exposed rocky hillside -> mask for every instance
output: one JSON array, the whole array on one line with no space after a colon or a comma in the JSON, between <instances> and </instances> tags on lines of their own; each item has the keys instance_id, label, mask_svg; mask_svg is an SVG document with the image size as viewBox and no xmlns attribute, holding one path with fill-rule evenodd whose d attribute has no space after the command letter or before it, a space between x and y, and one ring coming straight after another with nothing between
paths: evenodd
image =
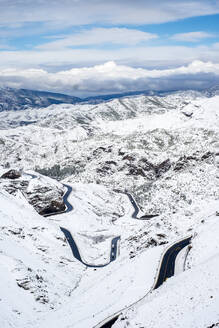
<instances>
[{"instance_id":1,"label":"exposed rocky hillside","mask_svg":"<svg viewBox=\"0 0 219 328\"><path fill-rule=\"evenodd\" d=\"M148 214L174 213L181 208L186 208L194 204L194 197L200 201L205 198L207 192L209 197L214 197L216 191L214 187L214 169L211 145L218 137L217 123L218 119L217 109L218 97L207 98L197 93L189 92L179 92L162 97L154 96L140 96L117 99L97 105L86 104L82 105L55 105L35 111L27 110L16 112L2 112L0 116L3 129L0 134L1 162L4 167L16 166L22 169L32 169L59 180L66 178L71 182L95 183L104 185L110 188L126 189L134 193L143 211ZM24 120L37 122L24 127L20 127L20 122ZM12 124L14 128L5 130Z\"/></svg>"},{"instance_id":2,"label":"exposed rocky hillside","mask_svg":"<svg viewBox=\"0 0 219 328\"><path fill-rule=\"evenodd\" d=\"M63 185L48 178L39 175L25 174L21 174L23 173L18 171L11 169L13 170L6 170L0 177L0 187L9 193L15 196L20 191L27 200L34 208L38 213L42 215L63 211L65 210L65 204L63 203L63 199L64 189Z\"/></svg>"}]
</instances>

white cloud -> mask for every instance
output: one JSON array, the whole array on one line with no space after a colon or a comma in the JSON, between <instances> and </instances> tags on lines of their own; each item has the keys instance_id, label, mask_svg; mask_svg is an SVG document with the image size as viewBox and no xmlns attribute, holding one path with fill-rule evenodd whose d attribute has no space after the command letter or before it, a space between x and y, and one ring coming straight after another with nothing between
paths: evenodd
<instances>
[{"instance_id":1,"label":"white cloud","mask_svg":"<svg viewBox=\"0 0 219 328\"><path fill-rule=\"evenodd\" d=\"M53 51L53 49L44 50L22 51L0 51L0 69L7 68L44 68L50 71L54 69L56 70L62 70L67 68L83 66L91 66L109 61L115 61L119 64L124 64L129 66L152 67L167 67L185 64L197 60L218 62L219 43L211 46L198 46L194 47L178 46L145 46L126 47L111 49L76 49L64 48L59 50Z\"/></svg>"},{"instance_id":2,"label":"white cloud","mask_svg":"<svg viewBox=\"0 0 219 328\"><path fill-rule=\"evenodd\" d=\"M114 62L108 62L102 65L98 65L91 67L75 68L70 70L51 73L41 69L26 69L22 70L16 69L5 69L0 71L0 84L6 86L43 90L47 90L57 92L64 92L70 94L82 96L120 92L154 89L152 90L163 90L206 87L212 84L219 82L219 64L215 64L211 62L194 61L189 65L171 69L157 70L150 70L139 68L134 68L123 65L118 65Z\"/></svg>"},{"instance_id":3,"label":"white cloud","mask_svg":"<svg viewBox=\"0 0 219 328\"><path fill-rule=\"evenodd\" d=\"M175 0L159 0L155 1L149 0L112 0L108 1L100 0L50 0L37 0L33 1L29 0L0 0L0 19L1 25L11 26L21 23L36 22L40 22L44 23L48 26L58 27L65 26L81 25L98 23L115 24L138 24L159 23L177 20L189 17L207 15L219 13L219 0L180 0L176 2Z\"/></svg>"},{"instance_id":4,"label":"white cloud","mask_svg":"<svg viewBox=\"0 0 219 328\"><path fill-rule=\"evenodd\" d=\"M198 31L196 32L181 33L175 34L170 38L177 41L194 42L198 42L202 40L203 39L207 38L211 38L215 36L215 35L202 31Z\"/></svg>"},{"instance_id":5,"label":"white cloud","mask_svg":"<svg viewBox=\"0 0 219 328\"><path fill-rule=\"evenodd\" d=\"M157 38L157 35L133 29L121 28L94 28L90 30L85 30L73 35L64 37L54 41L41 45L36 48L41 49L61 49L67 47L75 47L87 45L94 45L112 43L110 44L125 45L135 45L142 42Z\"/></svg>"}]
</instances>

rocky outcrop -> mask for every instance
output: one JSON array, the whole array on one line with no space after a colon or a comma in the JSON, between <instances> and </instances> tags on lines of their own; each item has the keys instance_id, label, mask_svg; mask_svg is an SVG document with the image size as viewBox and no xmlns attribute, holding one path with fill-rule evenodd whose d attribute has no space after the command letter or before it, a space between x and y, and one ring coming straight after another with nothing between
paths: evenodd
<instances>
[{"instance_id":1,"label":"rocky outcrop","mask_svg":"<svg viewBox=\"0 0 219 328\"><path fill-rule=\"evenodd\" d=\"M101 146L97 148L93 151L93 156L97 157L101 155L103 153L111 153L112 151L112 146L104 147Z\"/></svg>"},{"instance_id":2,"label":"rocky outcrop","mask_svg":"<svg viewBox=\"0 0 219 328\"><path fill-rule=\"evenodd\" d=\"M150 180L155 180L160 177L169 170L172 166L170 159L166 159L166 160L158 164L154 164L145 158L136 159L134 155L127 152L122 158L122 162L114 160L115 156L112 159L99 164L100 166L96 168L96 172L102 177L111 175L119 171L125 171L126 176L140 176ZM103 151L103 147L99 147L99 151ZM121 152L120 155L125 153Z\"/></svg>"},{"instance_id":3,"label":"rocky outcrop","mask_svg":"<svg viewBox=\"0 0 219 328\"><path fill-rule=\"evenodd\" d=\"M53 213L55 213L64 212L65 210L65 205L63 201L58 201L54 200L56 201L51 201L51 203L41 211L39 213L40 215L47 216Z\"/></svg>"},{"instance_id":4,"label":"rocky outcrop","mask_svg":"<svg viewBox=\"0 0 219 328\"><path fill-rule=\"evenodd\" d=\"M17 179L21 177L21 173L19 171L12 169L8 171L1 176L2 179L10 179L14 180L12 179Z\"/></svg>"},{"instance_id":5,"label":"rocky outcrop","mask_svg":"<svg viewBox=\"0 0 219 328\"><path fill-rule=\"evenodd\" d=\"M128 175L139 176L145 177L146 176L143 169L141 167L137 167L133 165L132 165L129 170L129 171Z\"/></svg>"},{"instance_id":6,"label":"rocky outcrop","mask_svg":"<svg viewBox=\"0 0 219 328\"><path fill-rule=\"evenodd\" d=\"M19 190L27 200L34 208L39 214L43 215L47 215L51 213L63 212L65 209L65 205L63 201L63 197L64 191L61 185L49 183L47 179L41 176L31 179L28 177L19 173L19 179L14 177L18 175L16 170L10 170L4 174L8 178L2 176L0 179L0 186L9 193L15 196ZM8 177L13 177L9 179Z\"/></svg>"},{"instance_id":7,"label":"rocky outcrop","mask_svg":"<svg viewBox=\"0 0 219 328\"><path fill-rule=\"evenodd\" d=\"M35 209L39 214L44 215L48 215L52 213L63 212L65 209L65 205L63 201L63 190L56 187L47 185L46 187L42 182L35 186L34 186L33 190L27 190L26 192L26 196L29 202Z\"/></svg>"},{"instance_id":8,"label":"rocky outcrop","mask_svg":"<svg viewBox=\"0 0 219 328\"><path fill-rule=\"evenodd\" d=\"M171 167L171 163L169 159L166 160L157 165L151 163L145 158L141 158L143 159L140 159L137 166L133 164L128 164L129 168L129 175L138 175L144 177L151 178L151 174L148 175L149 172L152 173L152 177L157 178L161 177L162 175L168 171Z\"/></svg>"},{"instance_id":9,"label":"rocky outcrop","mask_svg":"<svg viewBox=\"0 0 219 328\"><path fill-rule=\"evenodd\" d=\"M135 158L131 155L127 155L129 154L125 155L122 159L123 160L131 161L130 162L135 160Z\"/></svg>"},{"instance_id":10,"label":"rocky outcrop","mask_svg":"<svg viewBox=\"0 0 219 328\"><path fill-rule=\"evenodd\" d=\"M183 169L184 169L190 165L191 161L199 162L207 160L213 157L213 156L212 152L209 151L207 152L200 156L201 155L196 154L188 156L181 156L177 162L175 163L173 171L179 171Z\"/></svg>"},{"instance_id":11,"label":"rocky outcrop","mask_svg":"<svg viewBox=\"0 0 219 328\"><path fill-rule=\"evenodd\" d=\"M163 162L156 166L155 165L155 169L156 177L160 177L160 176L168 171L171 167L171 163L169 159L168 159L164 161Z\"/></svg>"}]
</instances>

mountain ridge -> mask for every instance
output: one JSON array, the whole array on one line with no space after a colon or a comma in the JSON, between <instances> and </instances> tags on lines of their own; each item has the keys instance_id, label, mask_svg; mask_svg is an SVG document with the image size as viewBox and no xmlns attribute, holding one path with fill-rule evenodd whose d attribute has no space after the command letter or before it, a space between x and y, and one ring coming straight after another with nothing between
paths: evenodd
<instances>
[{"instance_id":1,"label":"mountain ridge","mask_svg":"<svg viewBox=\"0 0 219 328\"><path fill-rule=\"evenodd\" d=\"M21 110L31 108L45 108L51 105L56 105L64 103L69 104L88 103L93 104L97 104L103 102L112 100L117 98L130 97L142 95L147 96L156 96L165 97L166 95L183 92L192 92L198 95L203 95L207 97L211 97L219 94L219 86L216 85L208 89L200 90L179 90L159 91L149 90L133 91L116 94L100 95L82 98L61 93L56 93L47 91L43 91L27 89L18 89L14 88L4 87L0 88L0 112L5 111L17 110Z\"/></svg>"}]
</instances>

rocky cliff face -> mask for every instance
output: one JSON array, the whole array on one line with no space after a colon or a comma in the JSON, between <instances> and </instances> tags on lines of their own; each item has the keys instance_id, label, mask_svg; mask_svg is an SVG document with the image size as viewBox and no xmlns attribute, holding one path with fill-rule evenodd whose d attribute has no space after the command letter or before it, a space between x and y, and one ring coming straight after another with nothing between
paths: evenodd
<instances>
[{"instance_id":1,"label":"rocky cliff face","mask_svg":"<svg viewBox=\"0 0 219 328\"><path fill-rule=\"evenodd\" d=\"M57 183L40 175L33 175L24 174L15 170L11 170L4 172L0 178L0 187L12 195L16 195L18 191L22 192L22 193L27 200L34 208L39 214L44 215L49 215L47 214L63 211L65 210L65 205L63 201L64 188L61 184Z\"/></svg>"}]
</instances>

